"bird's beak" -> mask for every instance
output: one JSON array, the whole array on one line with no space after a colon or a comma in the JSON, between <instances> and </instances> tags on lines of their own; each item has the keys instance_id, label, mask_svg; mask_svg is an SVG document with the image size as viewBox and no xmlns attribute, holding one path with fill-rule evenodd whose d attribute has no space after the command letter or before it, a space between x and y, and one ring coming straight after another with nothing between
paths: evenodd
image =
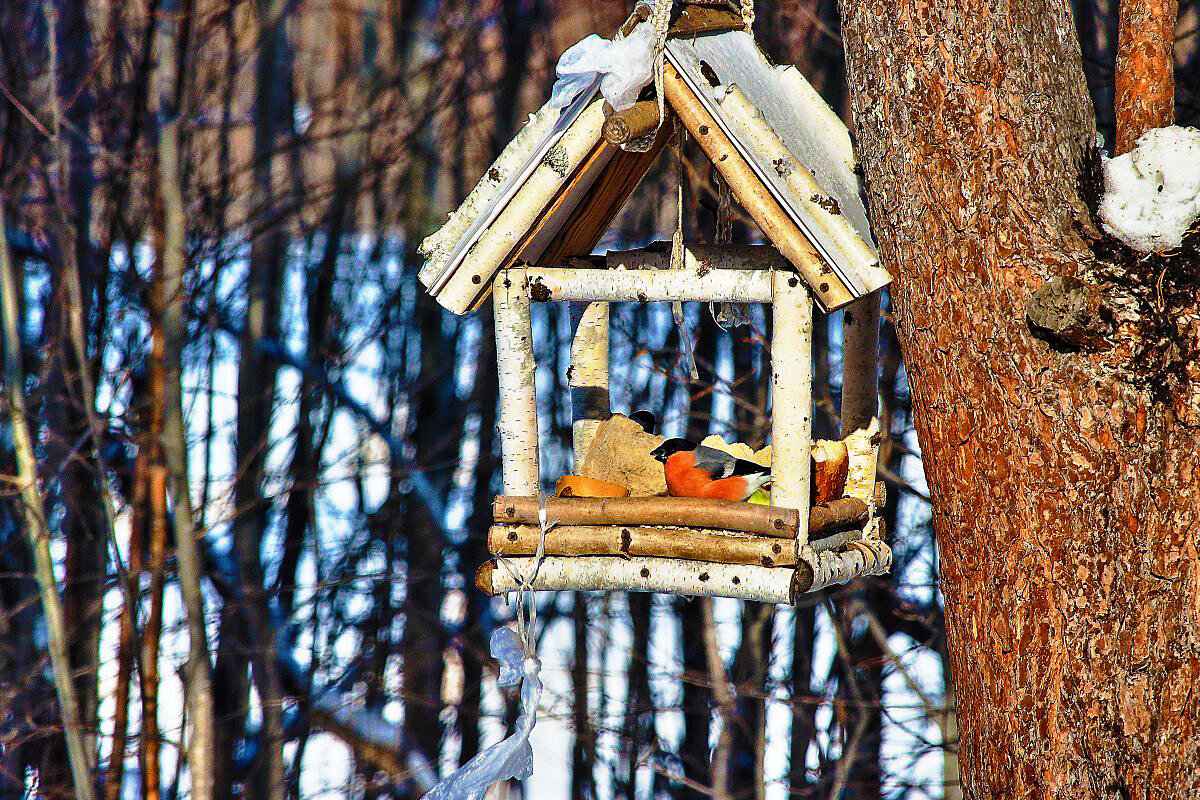
<instances>
[{"instance_id":1,"label":"bird's beak","mask_svg":"<svg viewBox=\"0 0 1200 800\"><path fill-rule=\"evenodd\" d=\"M654 459L659 461L665 463L665 459L664 454L661 447L657 447L651 451L650 454Z\"/></svg>"}]
</instances>

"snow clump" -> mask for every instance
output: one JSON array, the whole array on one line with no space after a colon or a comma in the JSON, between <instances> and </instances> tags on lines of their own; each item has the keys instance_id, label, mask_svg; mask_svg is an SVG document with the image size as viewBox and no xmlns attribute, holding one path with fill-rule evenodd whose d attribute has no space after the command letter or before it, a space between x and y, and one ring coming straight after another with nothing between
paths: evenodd
<instances>
[{"instance_id":1,"label":"snow clump","mask_svg":"<svg viewBox=\"0 0 1200 800\"><path fill-rule=\"evenodd\" d=\"M1099 212L1105 230L1140 252L1159 252L1179 247L1185 234L1200 217L1200 130L1190 127L1171 126L1149 130L1137 140L1132 151L1111 159L1104 158L1105 191L1100 204Z\"/></svg>"}]
</instances>

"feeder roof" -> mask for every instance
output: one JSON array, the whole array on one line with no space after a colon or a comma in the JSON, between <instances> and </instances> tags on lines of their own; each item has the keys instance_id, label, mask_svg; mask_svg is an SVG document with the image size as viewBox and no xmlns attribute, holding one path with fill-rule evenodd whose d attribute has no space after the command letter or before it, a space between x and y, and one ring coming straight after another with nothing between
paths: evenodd
<instances>
[{"instance_id":1,"label":"feeder roof","mask_svg":"<svg viewBox=\"0 0 1200 800\"><path fill-rule=\"evenodd\" d=\"M665 51L670 66L749 169L752 192L733 184L734 196L753 215L769 204L775 217L795 227L819 257L819 281L812 270L799 270L821 305L830 310L887 285L891 278L879 263L860 191L852 145L845 125L794 66L773 67L740 25L685 25L686 19L677 19ZM520 263L551 266L591 252L668 140L671 125L663 125L646 152L628 152L604 139L605 104L596 90L588 90L562 110L546 105L537 111L486 172L462 204L419 248L426 259L419 278L442 305L459 314L478 307L488 295L497 270ZM788 252L766 229L765 237Z\"/></svg>"}]
</instances>

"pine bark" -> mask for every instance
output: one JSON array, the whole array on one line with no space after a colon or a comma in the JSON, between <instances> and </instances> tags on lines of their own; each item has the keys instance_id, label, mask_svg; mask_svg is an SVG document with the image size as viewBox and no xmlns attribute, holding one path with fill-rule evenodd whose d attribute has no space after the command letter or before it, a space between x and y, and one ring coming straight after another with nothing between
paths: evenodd
<instances>
[{"instance_id":1,"label":"pine bark","mask_svg":"<svg viewBox=\"0 0 1200 800\"><path fill-rule=\"evenodd\" d=\"M1196 303L1194 254L1150 271L1100 241L1086 202L1094 198L1094 123L1069 6L1061 0L1041 0L1013 5L866 1L841 4L857 138L880 255L895 275L895 318L912 386L915 419L933 502L946 601L950 659L958 702L964 796L970 798L1193 797L1200 788L1200 710L1188 697L1200 670L1200 565L1196 560L1200 483L1196 478L1196 332L1187 333ZM1119 309L1099 348L1053 346L1034 338L1022 312L1031 292L1064 275L1097 285L1108 276L1105 300ZM1167 287L1154 307L1145 288L1161 275Z\"/></svg>"},{"instance_id":2,"label":"pine bark","mask_svg":"<svg viewBox=\"0 0 1200 800\"><path fill-rule=\"evenodd\" d=\"M1150 129L1173 124L1175 116L1174 31L1178 13L1178 0L1121 0L1118 13L1118 45L1115 71L1116 153L1120 154L1132 149L1137 138Z\"/></svg>"}]
</instances>

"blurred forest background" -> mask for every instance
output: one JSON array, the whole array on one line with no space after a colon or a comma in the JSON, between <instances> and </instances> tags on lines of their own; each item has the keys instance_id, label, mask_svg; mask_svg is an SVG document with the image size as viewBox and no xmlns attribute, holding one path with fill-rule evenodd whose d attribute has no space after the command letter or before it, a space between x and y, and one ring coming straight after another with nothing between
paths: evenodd
<instances>
[{"instance_id":1,"label":"blurred forest background","mask_svg":"<svg viewBox=\"0 0 1200 800\"><path fill-rule=\"evenodd\" d=\"M213 796L413 798L506 732L515 702L497 689L486 638L513 610L472 588L498 483L495 362L490 309L461 319L445 312L416 284L417 244L443 221L551 88L558 53L587 33L611 34L632 9L625 0L570 3L553 0L8 0L0 5L0 196L4 210L5 390L21 403L0 424L0 797L181 797L210 775ZM541 595L540 646L548 689L535 734L535 776L495 796L580 799L712 796L711 763L727 764L728 798L958 798L954 696L948 681L935 549L901 356L884 307L880 371L887 530L896 558L893 574L823 591L793 609L638 594ZM722 331L705 308L689 307L701 380L690 380L667 309L622 305L613 316L613 409L651 408L674 435L721 433L761 445L767 417L763 314L752 327ZM760 2L756 36L776 63L796 63L835 109L848 113L838 11L834 0ZM570 403L565 381L570 309L536 305L544 476L569 470ZM1116 10L1113 0L1076 0L1076 19L1100 131L1111 142ZM671 237L677 171L661 158L600 248L627 248ZM1177 48L1178 124L1200 120L1200 1L1181 0ZM821 317L816 327L817 436L834 435L841 361L838 319ZM712 242L719 191L698 151L686 153L687 240ZM189 751L183 721L205 704L212 709L212 741ZM726 675L713 674L702 648L704 625L717 626ZM735 208L734 242L755 239L753 224ZM84 787L68 766L71 748L85 759ZM55 659L74 674L72 685L55 687ZM45 595L57 584L61 614Z\"/></svg>"}]
</instances>

